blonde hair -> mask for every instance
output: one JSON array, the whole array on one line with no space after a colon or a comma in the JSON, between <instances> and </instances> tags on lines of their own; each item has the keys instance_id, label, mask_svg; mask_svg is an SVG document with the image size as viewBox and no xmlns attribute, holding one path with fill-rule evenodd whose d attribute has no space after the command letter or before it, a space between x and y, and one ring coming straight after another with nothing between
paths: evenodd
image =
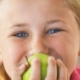
<instances>
[{"instance_id":1,"label":"blonde hair","mask_svg":"<svg viewBox=\"0 0 80 80\"><path fill-rule=\"evenodd\" d=\"M3 64L1 64L0 67L0 80L10 80L10 79L5 70Z\"/></svg>"},{"instance_id":2,"label":"blonde hair","mask_svg":"<svg viewBox=\"0 0 80 80\"><path fill-rule=\"evenodd\" d=\"M79 25L80 28L80 0L65 0L71 10L74 12L76 16L75 17ZM10 80L10 79L6 73L6 72L3 65L1 65L0 68L0 80Z\"/></svg>"},{"instance_id":3,"label":"blonde hair","mask_svg":"<svg viewBox=\"0 0 80 80\"><path fill-rule=\"evenodd\" d=\"M76 16L75 17L79 26L80 29L80 0L66 0L67 4L68 4L70 9L74 12Z\"/></svg>"}]
</instances>

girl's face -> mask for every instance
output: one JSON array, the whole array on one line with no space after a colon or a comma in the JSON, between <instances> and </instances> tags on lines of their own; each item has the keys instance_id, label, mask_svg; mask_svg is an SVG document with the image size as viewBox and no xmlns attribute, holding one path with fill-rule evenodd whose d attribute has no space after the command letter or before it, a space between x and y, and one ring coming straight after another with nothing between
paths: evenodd
<instances>
[{"instance_id":1,"label":"girl's face","mask_svg":"<svg viewBox=\"0 0 80 80\"><path fill-rule=\"evenodd\" d=\"M79 30L78 25L74 16L74 13L69 9L67 4L61 0L7 0L0 3L3 5L1 6L2 12L0 13L1 15L1 29L0 34L1 38L0 41L0 45L1 49L0 49L2 56L4 66L9 76L10 74L10 73L15 67L20 65L21 64L26 62L26 60L25 56L29 57L33 54L41 52L45 54L47 54L54 57L56 59L61 59L69 71L71 73L74 68L76 64L77 58L77 56L79 52Z\"/></svg>"}]
</instances>

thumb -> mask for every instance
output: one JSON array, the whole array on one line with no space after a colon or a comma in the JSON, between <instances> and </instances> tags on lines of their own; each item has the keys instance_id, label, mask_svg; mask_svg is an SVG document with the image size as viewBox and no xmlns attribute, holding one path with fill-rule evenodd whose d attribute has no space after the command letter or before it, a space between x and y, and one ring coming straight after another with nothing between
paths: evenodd
<instances>
[{"instance_id":1,"label":"thumb","mask_svg":"<svg viewBox=\"0 0 80 80\"><path fill-rule=\"evenodd\" d=\"M18 74L16 70L15 70L11 72L11 80L21 80L21 76Z\"/></svg>"},{"instance_id":2,"label":"thumb","mask_svg":"<svg viewBox=\"0 0 80 80\"><path fill-rule=\"evenodd\" d=\"M26 64L23 64L21 65L17 68L11 72L11 80L21 80L21 76L24 72L25 70L29 68L30 67Z\"/></svg>"},{"instance_id":3,"label":"thumb","mask_svg":"<svg viewBox=\"0 0 80 80\"><path fill-rule=\"evenodd\" d=\"M26 70L29 68L29 65L25 64L23 64L17 68L18 74L21 76L25 71Z\"/></svg>"}]
</instances>

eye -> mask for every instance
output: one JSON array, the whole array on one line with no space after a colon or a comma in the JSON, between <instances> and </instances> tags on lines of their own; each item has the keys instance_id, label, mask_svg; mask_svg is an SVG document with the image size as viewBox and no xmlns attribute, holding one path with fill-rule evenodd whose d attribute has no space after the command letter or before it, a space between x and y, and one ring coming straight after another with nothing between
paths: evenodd
<instances>
[{"instance_id":1,"label":"eye","mask_svg":"<svg viewBox=\"0 0 80 80\"><path fill-rule=\"evenodd\" d=\"M65 31L61 29L56 28L58 29L50 29L45 33L48 34L53 34L61 31Z\"/></svg>"},{"instance_id":2,"label":"eye","mask_svg":"<svg viewBox=\"0 0 80 80\"><path fill-rule=\"evenodd\" d=\"M14 35L16 37L23 38L28 36L28 34L24 32L19 32Z\"/></svg>"}]
</instances>

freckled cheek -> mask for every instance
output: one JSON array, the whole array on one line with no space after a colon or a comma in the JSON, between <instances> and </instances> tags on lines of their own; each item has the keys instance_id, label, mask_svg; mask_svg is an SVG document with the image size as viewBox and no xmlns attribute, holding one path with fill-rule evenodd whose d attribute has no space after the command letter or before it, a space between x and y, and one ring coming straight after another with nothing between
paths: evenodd
<instances>
[{"instance_id":1,"label":"freckled cheek","mask_svg":"<svg viewBox=\"0 0 80 80\"><path fill-rule=\"evenodd\" d=\"M16 64L24 57L27 52L26 48L24 47L19 46L12 48L12 49L11 53L12 51L14 58L15 56L14 61ZM14 52L13 50L14 48Z\"/></svg>"},{"instance_id":2,"label":"freckled cheek","mask_svg":"<svg viewBox=\"0 0 80 80\"><path fill-rule=\"evenodd\" d=\"M10 45L9 47L9 45L5 47L5 48L4 52L5 50L4 54L6 57L4 58L9 58L10 62L14 63L12 64L17 64L24 56L26 54L27 50L25 46L26 45L22 45L14 44L15 45Z\"/></svg>"},{"instance_id":3,"label":"freckled cheek","mask_svg":"<svg viewBox=\"0 0 80 80\"><path fill-rule=\"evenodd\" d=\"M68 49L69 46L68 46L67 42L60 40L56 40L54 41L50 41L50 44L49 42L51 49L52 47L53 52L55 52L58 56L59 54L61 58L62 57L66 55L67 55Z\"/></svg>"}]
</instances>

